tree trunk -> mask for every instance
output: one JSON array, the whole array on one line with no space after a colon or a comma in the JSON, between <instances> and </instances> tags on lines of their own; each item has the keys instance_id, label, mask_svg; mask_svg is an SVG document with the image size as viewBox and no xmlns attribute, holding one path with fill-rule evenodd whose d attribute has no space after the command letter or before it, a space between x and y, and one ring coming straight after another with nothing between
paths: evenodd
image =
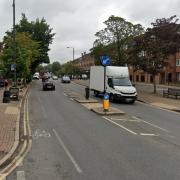
<instances>
[{"instance_id":1,"label":"tree trunk","mask_svg":"<svg viewBox=\"0 0 180 180\"><path fill-rule=\"evenodd\" d=\"M153 75L153 82L154 92L153 90L154 94L156 94L157 90L156 86L156 82L155 75Z\"/></svg>"}]
</instances>

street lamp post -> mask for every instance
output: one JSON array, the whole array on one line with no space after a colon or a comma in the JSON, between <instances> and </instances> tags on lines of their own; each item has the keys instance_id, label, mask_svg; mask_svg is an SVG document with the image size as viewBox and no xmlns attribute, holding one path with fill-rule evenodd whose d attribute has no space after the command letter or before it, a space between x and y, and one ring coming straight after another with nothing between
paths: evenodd
<instances>
[{"instance_id":1,"label":"street lamp post","mask_svg":"<svg viewBox=\"0 0 180 180\"><path fill-rule=\"evenodd\" d=\"M74 60L74 47L66 47L68 48L72 48L73 50L73 62Z\"/></svg>"},{"instance_id":2,"label":"street lamp post","mask_svg":"<svg viewBox=\"0 0 180 180\"><path fill-rule=\"evenodd\" d=\"M17 80L16 73L16 39L15 24L15 0L13 0L13 6L12 4L13 8L13 53L14 67L14 86L16 86L17 82L16 78Z\"/></svg>"}]
</instances>

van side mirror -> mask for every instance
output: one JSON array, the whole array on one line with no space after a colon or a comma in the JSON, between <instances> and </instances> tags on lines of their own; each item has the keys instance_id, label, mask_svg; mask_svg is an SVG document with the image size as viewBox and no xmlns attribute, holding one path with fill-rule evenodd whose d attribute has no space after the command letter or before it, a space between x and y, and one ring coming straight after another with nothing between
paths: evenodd
<instances>
[{"instance_id":1,"label":"van side mirror","mask_svg":"<svg viewBox=\"0 0 180 180\"><path fill-rule=\"evenodd\" d=\"M135 84L132 84L133 87L135 87Z\"/></svg>"},{"instance_id":2,"label":"van side mirror","mask_svg":"<svg viewBox=\"0 0 180 180\"><path fill-rule=\"evenodd\" d=\"M114 88L113 83L109 83L109 87Z\"/></svg>"}]
</instances>

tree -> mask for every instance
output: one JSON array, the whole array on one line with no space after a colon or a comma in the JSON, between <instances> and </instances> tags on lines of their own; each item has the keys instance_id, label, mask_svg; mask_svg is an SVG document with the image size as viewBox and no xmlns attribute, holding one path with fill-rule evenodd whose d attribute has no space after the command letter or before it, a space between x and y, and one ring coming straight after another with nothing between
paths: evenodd
<instances>
[{"instance_id":1,"label":"tree","mask_svg":"<svg viewBox=\"0 0 180 180\"><path fill-rule=\"evenodd\" d=\"M32 39L38 42L39 42L41 50L40 57L39 55L38 60L34 61L31 65L31 67L33 70L34 71L37 66L42 63L47 63L51 62L49 60L48 52L50 49L49 50L49 45L52 43L55 33L52 33L53 29L49 26L44 18L40 19L36 19L36 21L29 22L25 15L26 14L22 14L22 19L21 19L19 24L17 25L16 26L16 31L19 32L27 32L31 35Z\"/></svg>"},{"instance_id":2,"label":"tree","mask_svg":"<svg viewBox=\"0 0 180 180\"><path fill-rule=\"evenodd\" d=\"M153 28L148 28L145 33L144 35L135 37L133 40L132 46L129 49L129 63L138 69L141 69L148 73L152 75L153 79L154 91L155 94L156 92L156 87L155 76L162 71L162 68L167 65L167 60L169 55L175 53L179 47L180 41L180 24L177 24L177 21L176 16L173 16L167 19L163 18L161 19L157 19L155 23L152 23Z\"/></svg>"},{"instance_id":3,"label":"tree","mask_svg":"<svg viewBox=\"0 0 180 180\"><path fill-rule=\"evenodd\" d=\"M74 75L80 75L81 71L79 68L70 63L67 63L62 65L59 73L61 76L66 75L71 75L69 76Z\"/></svg>"},{"instance_id":4,"label":"tree","mask_svg":"<svg viewBox=\"0 0 180 180\"><path fill-rule=\"evenodd\" d=\"M61 67L60 63L57 61L55 62L53 62L52 65L52 73L56 74L56 76Z\"/></svg>"},{"instance_id":5,"label":"tree","mask_svg":"<svg viewBox=\"0 0 180 180\"><path fill-rule=\"evenodd\" d=\"M111 17L103 23L107 26L102 30L101 30L94 35L98 38L94 41L94 46L91 50L91 51L94 55L96 59L100 59L100 56L106 54L110 55L112 60L113 60L113 64L118 65L124 65L126 64L127 54L126 56L127 45L130 39L135 36L136 36L143 33L144 31L141 25L139 24L134 25L131 23L120 17L113 16L109 16Z\"/></svg>"},{"instance_id":6,"label":"tree","mask_svg":"<svg viewBox=\"0 0 180 180\"><path fill-rule=\"evenodd\" d=\"M16 36L16 67L17 77L24 77L28 76L31 72L31 70L30 68L32 63L37 59L38 59L40 52L41 51L40 46L38 42L32 40L30 35L27 33L17 33ZM3 43L4 47L3 49L2 58L4 66L4 69L6 77L13 77L13 72L11 72L11 66L14 62L13 55L13 40L12 36L7 33L7 34L4 38Z\"/></svg>"}]
</instances>

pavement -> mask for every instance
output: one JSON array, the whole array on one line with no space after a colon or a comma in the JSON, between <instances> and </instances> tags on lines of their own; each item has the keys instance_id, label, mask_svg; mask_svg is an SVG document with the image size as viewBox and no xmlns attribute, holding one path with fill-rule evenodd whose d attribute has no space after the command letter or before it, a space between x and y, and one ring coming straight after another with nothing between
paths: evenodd
<instances>
[{"instance_id":1,"label":"pavement","mask_svg":"<svg viewBox=\"0 0 180 180\"><path fill-rule=\"evenodd\" d=\"M19 138L19 131L20 115L20 111L22 102L22 98L25 94L27 89L25 89L21 92L20 93L20 101L12 101L9 103L2 103L3 90L1 87L0 92L0 166L11 156L17 147L18 146ZM138 93L138 101L144 102L154 106L170 110L178 112L180 112L180 99L167 98L163 97L161 92L162 88L161 86L158 94L153 94L149 87L153 86L149 84L140 84L139 82L136 86ZM103 106L97 104L96 100L93 99L87 100L79 98L76 98L78 102L83 103L84 106L87 106L87 108L92 109L92 107L96 106L95 111L97 110L100 115L104 114L118 113L123 114L123 112L121 111L117 111L117 109L110 108L110 109L108 113L103 112L101 107L99 106ZM90 81L84 80L74 80L74 83L80 84L84 86L88 86L89 82ZM77 95L73 93L72 97L77 97ZM163 88L167 88L167 86L163 86Z\"/></svg>"},{"instance_id":2,"label":"pavement","mask_svg":"<svg viewBox=\"0 0 180 180\"><path fill-rule=\"evenodd\" d=\"M2 87L0 90L0 166L4 164L13 154L18 146L19 142L19 137L20 117L20 111L22 104L22 96L23 98L25 94L27 89L22 89L24 90L20 91L20 100L18 101L11 100L11 102L9 103L4 103L2 102L4 89Z\"/></svg>"}]
</instances>

